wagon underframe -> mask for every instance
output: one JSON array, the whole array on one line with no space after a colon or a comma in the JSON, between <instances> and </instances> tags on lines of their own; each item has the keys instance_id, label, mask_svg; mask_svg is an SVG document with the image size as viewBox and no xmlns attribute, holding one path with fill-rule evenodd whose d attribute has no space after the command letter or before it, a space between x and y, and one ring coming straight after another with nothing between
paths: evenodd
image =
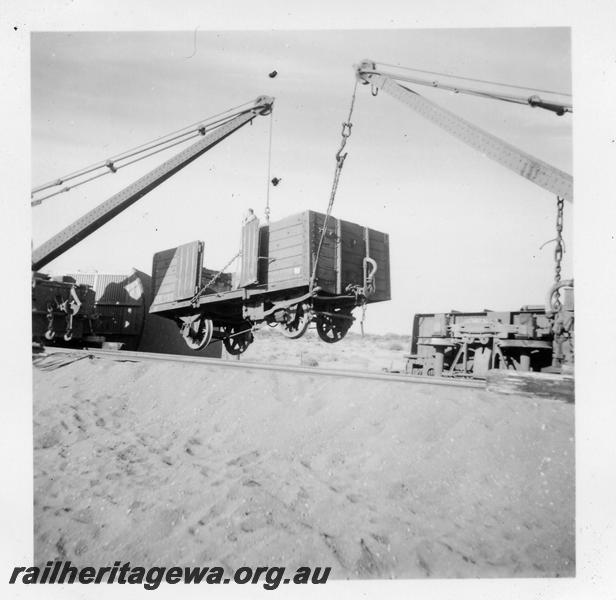
<instances>
[{"instance_id":1,"label":"wagon underframe","mask_svg":"<svg viewBox=\"0 0 616 600\"><path fill-rule=\"evenodd\" d=\"M253 329L263 323L273 327L279 326L282 333L287 337L295 339L303 335L313 321L320 338L327 343L333 343L343 339L355 319L352 313L353 309L363 304L366 299L361 293L339 296L323 294L319 288L298 287L286 290L240 289L204 295L193 302L189 301L175 303L174 309L158 314L176 321L188 346L196 350L202 349L213 340L222 340L228 352L241 355L253 341Z\"/></svg>"}]
</instances>

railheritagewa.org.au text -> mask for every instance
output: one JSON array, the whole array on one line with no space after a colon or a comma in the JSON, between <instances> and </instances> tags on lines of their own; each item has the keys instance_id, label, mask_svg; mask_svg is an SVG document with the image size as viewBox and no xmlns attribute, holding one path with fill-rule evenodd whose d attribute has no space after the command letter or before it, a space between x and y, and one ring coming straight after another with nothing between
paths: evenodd
<instances>
[{"instance_id":1,"label":"railheritagewa.org.au text","mask_svg":"<svg viewBox=\"0 0 616 600\"><path fill-rule=\"evenodd\" d=\"M128 562L115 561L113 566L96 567L92 566L73 566L70 561L48 561L44 567L14 567L9 580L10 584L20 583L25 584L104 584L141 585L148 590L156 590L162 583L171 584L243 584L262 585L265 590L276 590L280 585L326 584L332 567L300 567L292 571L280 566L260 566L256 567L242 566L226 576L224 568L216 566L211 567L153 566L149 567L133 566Z\"/></svg>"}]
</instances>

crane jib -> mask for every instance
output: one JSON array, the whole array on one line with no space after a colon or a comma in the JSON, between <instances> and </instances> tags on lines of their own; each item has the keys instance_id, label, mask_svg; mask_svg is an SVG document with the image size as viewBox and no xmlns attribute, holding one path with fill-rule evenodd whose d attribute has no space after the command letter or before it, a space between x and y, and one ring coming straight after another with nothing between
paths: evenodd
<instances>
[{"instance_id":1,"label":"crane jib","mask_svg":"<svg viewBox=\"0 0 616 600\"><path fill-rule=\"evenodd\" d=\"M163 163L130 185L108 199L78 219L33 251L32 258L32 271L39 270L61 254L98 229L128 207L238 129L255 118L261 112L249 111L229 121L206 135L197 142Z\"/></svg>"},{"instance_id":2,"label":"crane jib","mask_svg":"<svg viewBox=\"0 0 616 600\"><path fill-rule=\"evenodd\" d=\"M573 202L573 179L571 175L517 148L494 135L487 132L428 99L387 77L373 73L365 73L362 78L408 105L424 117L475 149L509 169L539 186L569 201Z\"/></svg>"}]
</instances>

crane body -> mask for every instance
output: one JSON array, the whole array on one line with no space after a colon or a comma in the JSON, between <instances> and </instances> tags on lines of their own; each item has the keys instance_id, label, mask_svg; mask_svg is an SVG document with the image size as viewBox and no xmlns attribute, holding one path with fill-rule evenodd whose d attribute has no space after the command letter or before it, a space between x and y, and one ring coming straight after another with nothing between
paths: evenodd
<instances>
[{"instance_id":1,"label":"crane body","mask_svg":"<svg viewBox=\"0 0 616 600\"><path fill-rule=\"evenodd\" d=\"M363 61L357 68L357 77L364 83L373 85L375 89L382 90L413 109L422 116L488 157L498 162L505 167L541 187L570 201L573 201L573 179L569 174L539 159L475 125L417 93L401 85L390 76L374 69L376 65L371 61Z\"/></svg>"},{"instance_id":2,"label":"crane body","mask_svg":"<svg viewBox=\"0 0 616 600\"><path fill-rule=\"evenodd\" d=\"M381 90L410 107L420 115L468 145L520 176L557 196L559 208L557 217L556 282L550 290L545 307L523 308L520 312L498 313L491 311L467 313L456 311L446 314L415 315L411 351L407 358L406 370L410 373L419 374L482 377L488 368L561 371L564 365L572 365L574 358L573 336L574 332L573 280L560 281L560 260L562 256L562 205L565 200L573 202L573 179L571 175L522 150L473 124L398 82L398 80L508 101L545 109L560 115L574 111L571 105L544 101L535 94L525 100L515 97L504 97L424 80L401 76L381 70L373 60L363 60L356 68L356 76L364 85L371 85L374 97ZM560 289L565 301L560 300Z\"/></svg>"},{"instance_id":3,"label":"crane body","mask_svg":"<svg viewBox=\"0 0 616 600\"><path fill-rule=\"evenodd\" d=\"M223 124L209 133L204 133L203 138L143 176L78 219L33 251L32 260L32 270L36 271L42 268L108 222L134 203L233 133L251 121L259 114L268 114L271 110L273 99L265 96L257 98L253 108Z\"/></svg>"}]
</instances>

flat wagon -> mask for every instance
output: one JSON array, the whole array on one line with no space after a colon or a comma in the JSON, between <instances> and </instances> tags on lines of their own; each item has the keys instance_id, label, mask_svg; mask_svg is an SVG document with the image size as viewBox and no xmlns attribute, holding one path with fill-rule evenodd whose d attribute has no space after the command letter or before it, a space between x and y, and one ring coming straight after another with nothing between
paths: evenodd
<instances>
[{"instance_id":1,"label":"flat wagon","mask_svg":"<svg viewBox=\"0 0 616 600\"><path fill-rule=\"evenodd\" d=\"M313 211L304 212L262 226L253 215L242 227L240 271L236 274L217 272L203 267L204 243L197 241L157 253L154 257L152 273L153 299L149 311L176 321L189 348L199 350L214 340L222 340L227 351L232 354L241 354L253 342L253 326L264 323L279 327L288 338L300 338L313 322L322 341L330 343L338 342L346 335L354 320L353 309L371 303L389 300L391 296L389 254L389 239L387 234Z\"/></svg>"}]
</instances>

